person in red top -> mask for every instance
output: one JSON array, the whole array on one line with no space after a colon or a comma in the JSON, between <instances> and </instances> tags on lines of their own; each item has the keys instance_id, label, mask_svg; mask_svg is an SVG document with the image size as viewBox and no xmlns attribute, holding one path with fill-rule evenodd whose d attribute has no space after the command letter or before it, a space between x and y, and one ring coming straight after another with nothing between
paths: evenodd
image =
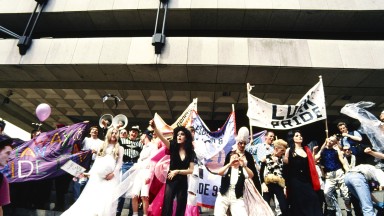
<instances>
[{"instance_id":1,"label":"person in red top","mask_svg":"<svg viewBox=\"0 0 384 216\"><path fill-rule=\"evenodd\" d=\"M0 174L0 216L3 216L3 213L2 206L6 205L10 203L9 186L7 179L1 172ZM7 139L0 142L0 168L2 168L7 164L10 154L12 150L11 143L12 145L12 141L11 139Z\"/></svg>"}]
</instances>

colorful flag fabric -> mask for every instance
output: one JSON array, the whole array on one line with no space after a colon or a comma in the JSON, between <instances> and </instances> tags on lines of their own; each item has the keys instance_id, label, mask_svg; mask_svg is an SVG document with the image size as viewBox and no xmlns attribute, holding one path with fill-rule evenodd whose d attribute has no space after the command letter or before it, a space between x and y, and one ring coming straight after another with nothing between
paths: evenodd
<instances>
[{"instance_id":1,"label":"colorful flag fabric","mask_svg":"<svg viewBox=\"0 0 384 216\"><path fill-rule=\"evenodd\" d=\"M0 172L4 174L8 179L10 183L31 181L38 180L47 179L59 176L66 172L59 168L69 160L71 160L84 167L88 166L91 160L91 151L79 151L83 140L86 134L88 123L78 123L73 125L46 132L42 133L37 137L23 143L18 143L14 145L15 147L11 153L9 162Z\"/></svg>"},{"instance_id":2,"label":"colorful flag fabric","mask_svg":"<svg viewBox=\"0 0 384 216\"><path fill-rule=\"evenodd\" d=\"M248 108L247 115L250 120L250 124L253 126L277 130L285 130L295 128L321 120L326 119L326 110L324 92L322 80L321 80L307 92L296 105L281 105L269 103L248 93Z\"/></svg>"},{"instance_id":3,"label":"colorful flag fabric","mask_svg":"<svg viewBox=\"0 0 384 216\"><path fill-rule=\"evenodd\" d=\"M180 116L175 122L171 125L166 124L164 120L161 117L161 116L156 113L155 113L154 117L154 121L156 125L166 138L171 138L173 134L173 129L179 126L184 126L186 127L191 125L192 113L192 111L197 111L197 99L196 97L193 101Z\"/></svg>"},{"instance_id":4,"label":"colorful flag fabric","mask_svg":"<svg viewBox=\"0 0 384 216\"><path fill-rule=\"evenodd\" d=\"M199 166L199 185L197 193L196 191L197 197L198 205L210 208L213 208L217 197L221 182L221 176L213 174L224 165L226 154L232 150L232 146L236 144L235 138L236 136L236 130L235 113L232 112L225 123L218 131L212 132L206 127L203 121L197 113L193 112L192 123L195 129L195 151L200 162L204 164Z\"/></svg>"}]
</instances>

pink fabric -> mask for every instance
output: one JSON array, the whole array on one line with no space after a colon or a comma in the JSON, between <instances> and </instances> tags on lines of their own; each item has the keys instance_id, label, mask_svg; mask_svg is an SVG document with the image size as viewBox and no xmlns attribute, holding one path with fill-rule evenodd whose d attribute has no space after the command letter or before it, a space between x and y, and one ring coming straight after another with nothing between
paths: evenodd
<instances>
[{"instance_id":1,"label":"pink fabric","mask_svg":"<svg viewBox=\"0 0 384 216\"><path fill-rule=\"evenodd\" d=\"M166 181L169 168L170 162L170 157L169 155L165 155L160 161L158 161L155 167L155 168L154 172L156 177L160 182L165 183Z\"/></svg>"},{"instance_id":2,"label":"pink fabric","mask_svg":"<svg viewBox=\"0 0 384 216\"><path fill-rule=\"evenodd\" d=\"M246 209L248 213L248 216L274 216L274 214L267 202L265 201L258 191L254 185L253 181L249 180L251 179L245 179L245 184L243 196Z\"/></svg>"},{"instance_id":3,"label":"pink fabric","mask_svg":"<svg viewBox=\"0 0 384 216\"><path fill-rule=\"evenodd\" d=\"M163 201L164 197L165 189L166 185L164 183L163 185L152 202L149 206L148 211L148 216L161 216L162 210Z\"/></svg>"},{"instance_id":4,"label":"pink fabric","mask_svg":"<svg viewBox=\"0 0 384 216\"><path fill-rule=\"evenodd\" d=\"M200 216L198 206L194 206L187 204L185 214L185 216Z\"/></svg>"},{"instance_id":5,"label":"pink fabric","mask_svg":"<svg viewBox=\"0 0 384 216\"><path fill-rule=\"evenodd\" d=\"M3 175L2 174L3 179L2 184L0 186L0 206L2 206L6 205L10 203L9 184L6 177Z\"/></svg>"},{"instance_id":6,"label":"pink fabric","mask_svg":"<svg viewBox=\"0 0 384 216\"><path fill-rule=\"evenodd\" d=\"M167 173L169 169L169 158L170 158L168 149L166 147L162 147L157 155L154 156L151 160L152 165L150 165L155 167L154 172L154 177L151 183L150 188L150 200L153 200L152 201L149 206L148 211L148 216L161 216L164 196L166 186L165 182L166 182Z\"/></svg>"}]
</instances>

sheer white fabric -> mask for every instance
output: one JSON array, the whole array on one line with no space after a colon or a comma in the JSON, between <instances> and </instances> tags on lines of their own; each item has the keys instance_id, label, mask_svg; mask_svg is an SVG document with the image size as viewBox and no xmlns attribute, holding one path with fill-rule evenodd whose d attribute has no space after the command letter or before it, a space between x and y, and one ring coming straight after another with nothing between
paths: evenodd
<instances>
[{"instance_id":1,"label":"sheer white fabric","mask_svg":"<svg viewBox=\"0 0 384 216\"><path fill-rule=\"evenodd\" d=\"M384 150L384 127L380 121L371 113L364 109L374 106L374 102L368 102L362 101L360 102L347 104L342 108L340 112L352 118L359 120L361 124L360 131L368 136L369 139L372 144L374 149L380 151Z\"/></svg>"},{"instance_id":2,"label":"sheer white fabric","mask_svg":"<svg viewBox=\"0 0 384 216\"><path fill-rule=\"evenodd\" d=\"M114 189L119 183L119 171L121 167L122 161L123 149L121 146L119 149L119 158L116 160L114 157L112 152L114 145L109 145L106 150L106 155L103 157L97 157L90 171L90 177L88 182L86 186L77 201L66 211L61 216L72 216L76 215L87 216L114 216L116 213L117 203L117 199L113 199L112 196ZM106 175L113 172L115 176L110 180L105 179Z\"/></svg>"}]
</instances>

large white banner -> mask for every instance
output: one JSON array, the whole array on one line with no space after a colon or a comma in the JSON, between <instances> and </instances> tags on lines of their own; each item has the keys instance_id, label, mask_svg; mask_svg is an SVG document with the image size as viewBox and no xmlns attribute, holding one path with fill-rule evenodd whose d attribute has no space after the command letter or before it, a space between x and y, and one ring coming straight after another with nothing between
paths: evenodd
<instances>
[{"instance_id":1,"label":"large white banner","mask_svg":"<svg viewBox=\"0 0 384 216\"><path fill-rule=\"evenodd\" d=\"M322 80L321 80L307 92L296 105L284 105L272 104L267 102L252 95L248 91L248 108L247 115L250 120L250 124L257 127L273 129L279 129L284 130L298 127L321 120L326 119L326 110L324 92Z\"/></svg>"},{"instance_id":2,"label":"large white banner","mask_svg":"<svg viewBox=\"0 0 384 216\"><path fill-rule=\"evenodd\" d=\"M236 143L235 138L236 134L235 113L232 112L225 123L218 131L212 132L206 127L203 121L196 112L193 112L192 123L195 129L195 151L200 162L204 164L199 166L199 186L197 192L197 199L198 205L210 208L214 208L215 201L218 194L221 182L221 176L213 174L224 165L226 154L232 150L232 146Z\"/></svg>"}]
</instances>

